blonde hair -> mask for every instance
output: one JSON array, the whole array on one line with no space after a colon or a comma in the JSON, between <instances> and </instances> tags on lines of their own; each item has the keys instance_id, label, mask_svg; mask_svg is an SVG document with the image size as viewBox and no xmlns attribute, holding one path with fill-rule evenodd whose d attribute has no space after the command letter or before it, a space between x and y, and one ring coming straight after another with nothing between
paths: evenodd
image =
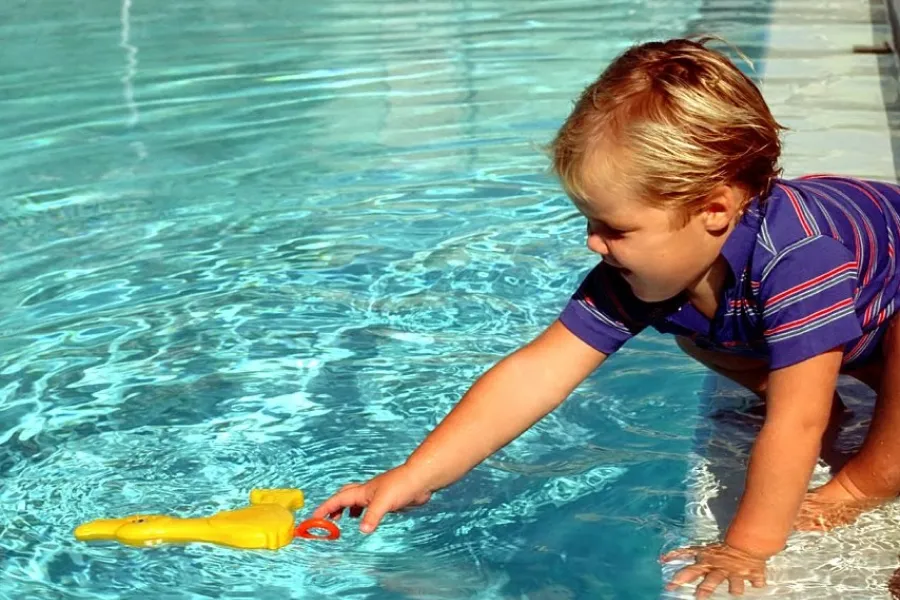
<instances>
[{"instance_id":1,"label":"blonde hair","mask_svg":"<svg viewBox=\"0 0 900 600\"><path fill-rule=\"evenodd\" d=\"M615 59L594 83L586 88L550 146L553 167L571 197L588 202L584 191L603 163L622 169L617 178L642 201L653 206L678 209L685 216L701 208L714 189L720 184L741 185L752 195L766 196L773 179L779 176L780 132L784 128L775 120L756 85L724 55L704 47L713 38L677 39L634 46ZM598 151L602 143L606 153ZM615 156L608 151L615 147Z\"/></svg>"}]
</instances>

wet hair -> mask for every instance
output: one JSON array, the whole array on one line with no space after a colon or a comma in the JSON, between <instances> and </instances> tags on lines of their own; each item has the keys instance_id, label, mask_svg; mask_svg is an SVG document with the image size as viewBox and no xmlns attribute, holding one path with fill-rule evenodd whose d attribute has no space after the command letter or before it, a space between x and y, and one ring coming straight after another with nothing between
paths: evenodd
<instances>
[{"instance_id":1,"label":"wet hair","mask_svg":"<svg viewBox=\"0 0 900 600\"><path fill-rule=\"evenodd\" d=\"M579 202L591 202L585 195L587 185L614 181L647 205L678 209L685 218L702 207L718 185L741 185L751 196L766 196L773 180L781 174L778 162L781 150L780 131L784 129L774 118L756 85L724 55L705 46L716 37L649 42L632 47L616 58L595 81L585 89L550 146L553 170L560 178L567 193Z\"/></svg>"}]
</instances>

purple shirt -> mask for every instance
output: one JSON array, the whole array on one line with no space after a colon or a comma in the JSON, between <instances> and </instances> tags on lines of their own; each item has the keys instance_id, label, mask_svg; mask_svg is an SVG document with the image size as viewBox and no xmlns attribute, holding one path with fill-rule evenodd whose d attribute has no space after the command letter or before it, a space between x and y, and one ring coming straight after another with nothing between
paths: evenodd
<instances>
[{"instance_id":1,"label":"purple shirt","mask_svg":"<svg viewBox=\"0 0 900 600\"><path fill-rule=\"evenodd\" d=\"M792 365L842 345L845 366L858 366L871 356L897 306L900 283L896 257L900 236L900 187L887 183L828 176L814 176L793 180L776 180L770 195L764 201L754 198L720 251L730 268L716 314L710 321L681 296L660 303L647 303L636 298L618 272L602 262L590 272L563 311L559 319L570 331L598 350L610 355L649 324L661 332L690 337L698 346L766 360L772 370Z\"/></svg>"}]
</instances>

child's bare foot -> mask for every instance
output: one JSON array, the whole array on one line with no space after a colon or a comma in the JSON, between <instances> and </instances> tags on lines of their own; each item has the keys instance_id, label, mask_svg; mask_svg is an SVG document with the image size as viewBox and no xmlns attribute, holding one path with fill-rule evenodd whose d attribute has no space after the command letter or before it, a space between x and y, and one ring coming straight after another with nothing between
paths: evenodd
<instances>
[{"instance_id":1,"label":"child's bare foot","mask_svg":"<svg viewBox=\"0 0 900 600\"><path fill-rule=\"evenodd\" d=\"M854 494L857 490L848 490L836 477L822 486L807 493L794 524L795 530L808 531L827 531L834 528L852 524L863 513L880 505L885 500L860 497Z\"/></svg>"}]
</instances>

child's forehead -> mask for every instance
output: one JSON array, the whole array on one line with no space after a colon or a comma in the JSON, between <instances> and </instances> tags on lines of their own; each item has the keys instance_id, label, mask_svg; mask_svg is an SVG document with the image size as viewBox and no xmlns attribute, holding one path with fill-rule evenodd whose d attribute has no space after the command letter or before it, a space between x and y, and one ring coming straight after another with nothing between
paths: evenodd
<instances>
[{"instance_id":1,"label":"child's forehead","mask_svg":"<svg viewBox=\"0 0 900 600\"><path fill-rule=\"evenodd\" d=\"M622 196L631 194L628 183L631 178L631 161L623 144L618 142L610 136L603 136L592 141L586 149L580 163L571 171L573 182L577 183L577 191L586 200L601 199L608 195Z\"/></svg>"},{"instance_id":2,"label":"child's forehead","mask_svg":"<svg viewBox=\"0 0 900 600\"><path fill-rule=\"evenodd\" d=\"M588 183L583 184L575 194L573 190L568 190L570 199L581 214L588 218L610 224L617 224L623 226L633 226L644 221L662 219L675 222L681 215L675 207L659 204L641 196L640 192L631 189L621 181L598 178L594 178Z\"/></svg>"},{"instance_id":3,"label":"child's forehead","mask_svg":"<svg viewBox=\"0 0 900 600\"><path fill-rule=\"evenodd\" d=\"M621 209L623 205L629 204L633 201L634 193L621 181L606 169L593 169L588 165L584 165L574 184L567 187L568 194L577 208L584 214L588 215L615 212Z\"/></svg>"},{"instance_id":4,"label":"child's forehead","mask_svg":"<svg viewBox=\"0 0 900 600\"><path fill-rule=\"evenodd\" d=\"M621 222L632 218L639 207L630 197L612 192L610 188L588 189L577 195L569 195L576 207L585 217L605 221L616 221Z\"/></svg>"}]
</instances>

